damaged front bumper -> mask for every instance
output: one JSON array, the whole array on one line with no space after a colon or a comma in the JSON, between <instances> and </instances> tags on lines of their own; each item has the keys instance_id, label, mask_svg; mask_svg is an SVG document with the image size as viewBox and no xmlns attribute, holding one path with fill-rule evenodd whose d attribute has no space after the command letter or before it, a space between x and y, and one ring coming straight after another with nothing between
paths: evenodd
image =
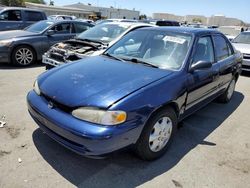
<instances>
[{"instance_id":1,"label":"damaged front bumper","mask_svg":"<svg viewBox=\"0 0 250 188\"><path fill-rule=\"evenodd\" d=\"M49 66L55 67L69 62L71 61L67 61L61 62L48 57L49 56L45 53L42 57L42 63L43 63L47 65L51 65Z\"/></svg>"}]
</instances>

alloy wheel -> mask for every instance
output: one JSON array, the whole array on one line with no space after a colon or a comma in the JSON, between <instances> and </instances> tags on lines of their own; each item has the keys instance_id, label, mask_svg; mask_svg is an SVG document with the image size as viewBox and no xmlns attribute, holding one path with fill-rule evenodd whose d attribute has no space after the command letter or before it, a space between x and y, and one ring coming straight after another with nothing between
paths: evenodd
<instances>
[{"instance_id":1,"label":"alloy wheel","mask_svg":"<svg viewBox=\"0 0 250 188\"><path fill-rule=\"evenodd\" d=\"M17 63L24 66L27 65L31 64L34 58L33 52L30 49L26 48L21 48L17 50L15 54L15 58Z\"/></svg>"}]
</instances>

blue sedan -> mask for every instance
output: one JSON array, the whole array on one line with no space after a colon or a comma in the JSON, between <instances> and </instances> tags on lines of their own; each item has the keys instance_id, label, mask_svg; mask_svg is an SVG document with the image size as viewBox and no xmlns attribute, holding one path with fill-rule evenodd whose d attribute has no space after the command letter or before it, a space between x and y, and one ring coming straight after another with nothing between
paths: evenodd
<instances>
[{"instance_id":1,"label":"blue sedan","mask_svg":"<svg viewBox=\"0 0 250 188\"><path fill-rule=\"evenodd\" d=\"M42 60L42 55L53 45L60 42L67 40L74 37L78 34L94 26L90 24L78 21L71 20L63 21L51 21L45 20L36 23L30 26L23 30L19 30L5 31L0 32L0 63L3 62L12 63L16 65L22 66L26 66L30 65L34 63L38 60Z\"/></svg>"},{"instance_id":2,"label":"blue sedan","mask_svg":"<svg viewBox=\"0 0 250 188\"><path fill-rule=\"evenodd\" d=\"M52 138L66 147L80 154L87 156L101 156L132 145L139 157L146 160L153 160L163 155L169 147L176 132L178 122L182 120L213 100L217 98L218 101L226 103L232 98L235 86L241 71L241 65L242 59L241 54L235 51L231 44L225 36L217 31L213 30L186 28L162 28L146 28L136 30L126 35L100 56L86 58L73 63L64 65L46 72L39 76L34 85L34 89L28 93L27 98L29 113L42 130Z\"/></svg>"}]
</instances>

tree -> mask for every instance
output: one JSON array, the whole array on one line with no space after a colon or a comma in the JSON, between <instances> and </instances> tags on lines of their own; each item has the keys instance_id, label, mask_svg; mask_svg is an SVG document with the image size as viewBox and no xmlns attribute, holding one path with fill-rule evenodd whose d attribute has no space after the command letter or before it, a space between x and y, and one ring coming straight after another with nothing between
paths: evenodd
<instances>
[{"instance_id":1,"label":"tree","mask_svg":"<svg viewBox=\"0 0 250 188\"><path fill-rule=\"evenodd\" d=\"M194 18L193 17L192 22L197 23L202 23L202 20L199 18Z\"/></svg>"},{"instance_id":2,"label":"tree","mask_svg":"<svg viewBox=\"0 0 250 188\"><path fill-rule=\"evenodd\" d=\"M50 0L49 5L54 6L54 1L52 0Z\"/></svg>"},{"instance_id":3,"label":"tree","mask_svg":"<svg viewBox=\"0 0 250 188\"><path fill-rule=\"evenodd\" d=\"M144 14L139 16L139 20L142 20L147 19L147 16Z\"/></svg>"},{"instance_id":4,"label":"tree","mask_svg":"<svg viewBox=\"0 0 250 188\"><path fill-rule=\"evenodd\" d=\"M24 6L24 0L0 0L0 4L7 6Z\"/></svg>"}]
</instances>

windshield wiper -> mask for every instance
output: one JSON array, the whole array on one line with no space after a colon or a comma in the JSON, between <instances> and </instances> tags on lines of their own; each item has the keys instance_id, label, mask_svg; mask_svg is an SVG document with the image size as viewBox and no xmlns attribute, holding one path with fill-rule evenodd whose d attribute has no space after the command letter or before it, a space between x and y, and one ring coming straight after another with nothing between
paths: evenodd
<instances>
[{"instance_id":1,"label":"windshield wiper","mask_svg":"<svg viewBox=\"0 0 250 188\"><path fill-rule=\"evenodd\" d=\"M89 39L84 39L76 37L76 38L74 39L88 42L92 42L97 43L102 45L106 45L106 44L100 41Z\"/></svg>"},{"instance_id":2,"label":"windshield wiper","mask_svg":"<svg viewBox=\"0 0 250 188\"><path fill-rule=\"evenodd\" d=\"M127 60L130 61L134 63L138 63L142 64L156 68L160 68L159 67L150 63L140 60L136 58L132 58Z\"/></svg>"},{"instance_id":3,"label":"windshield wiper","mask_svg":"<svg viewBox=\"0 0 250 188\"><path fill-rule=\"evenodd\" d=\"M118 60L124 62L124 60L115 56L112 55L108 53L105 53L101 55L104 55L113 59Z\"/></svg>"}]
</instances>

